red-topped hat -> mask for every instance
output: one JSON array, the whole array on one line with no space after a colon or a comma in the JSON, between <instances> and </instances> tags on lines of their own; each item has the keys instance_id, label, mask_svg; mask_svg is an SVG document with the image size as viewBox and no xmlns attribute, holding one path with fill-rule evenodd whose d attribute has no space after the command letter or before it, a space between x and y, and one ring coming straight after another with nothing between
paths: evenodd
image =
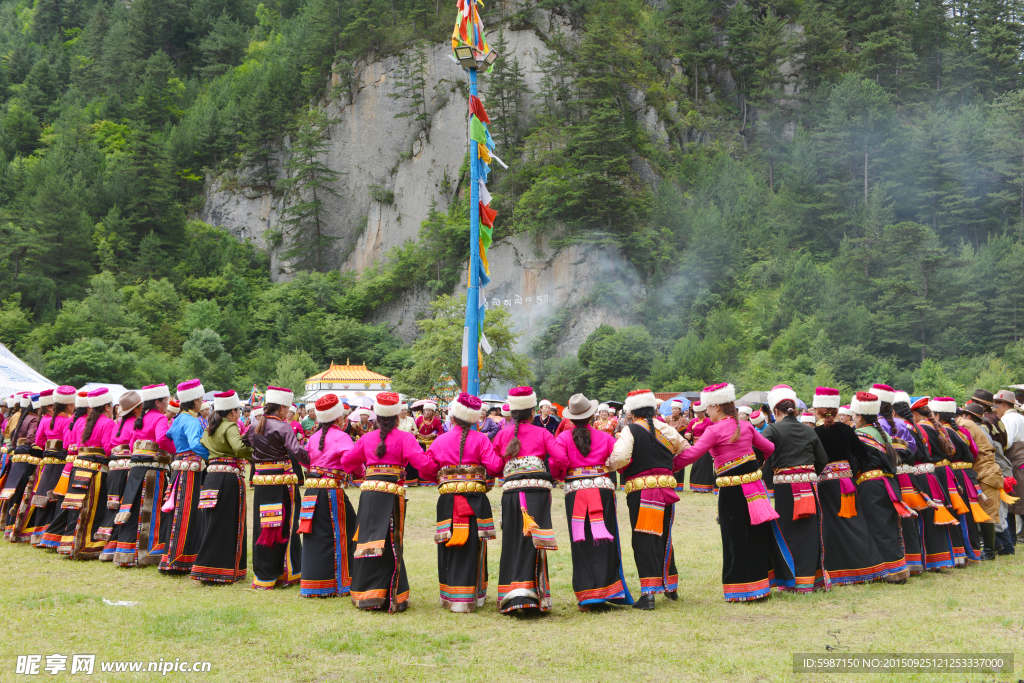
<instances>
[{"instance_id":1,"label":"red-topped hat","mask_svg":"<svg viewBox=\"0 0 1024 683\"><path fill-rule=\"evenodd\" d=\"M874 384L871 389L870 392L876 395L882 403L887 403L891 404L894 403L895 389L889 385L881 384Z\"/></svg>"},{"instance_id":2,"label":"red-topped hat","mask_svg":"<svg viewBox=\"0 0 1024 683\"><path fill-rule=\"evenodd\" d=\"M956 413L957 405L955 399L948 397L934 397L928 404L929 409L934 413Z\"/></svg>"},{"instance_id":3,"label":"red-topped hat","mask_svg":"<svg viewBox=\"0 0 1024 683\"><path fill-rule=\"evenodd\" d=\"M460 393L452 402L450 406L450 415L471 424L476 423L480 418L481 410L483 405L481 399L468 393Z\"/></svg>"},{"instance_id":4,"label":"red-topped hat","mask_svg":"<svg viewBox=\"0 0 1024 683\"><path fill-rule=\"evenodd\" d=\"M203 398L206 392L200 380L196 378L178 384L176 393L179 401L183 403L187 403L193 401Z\"/></svg>"},{"instance_id":5,"label":"red-topped hat","mask_svg":"<svg viewBox=\"0 0 1024 683\"><path fill-rule=\"evenodd\" d=\"M55 401L54 396L54 389L47 389L39 392L39 403L40 407L52 405Z\"/></svg>"},{"instance_id":6,"label":"red-topped hat","mask_svg":"<svg viewBox=\"0 0 1024 683\"><path fill-rule=\"evenodd\" d=\"M700 403L705 406L712 406L735 402L735 389L733 385L728 383L721 383L706 387L702 390L700 398Z\"/></svg>"},{"instance_id":7,"label":"red-topped hat","mask_svg":"<svg viewBox=\"0 0 1024 683\"><path fill-rule=\"evenodd\" d=\"M232 410L237 408L241 408L241 402L235 391L231 390L214 394L214 410L219 412Z\"/></svg>"},{"instance_id":8,"label":"red-topped hat","mask_svg":"<svg viewBox=\"0 0 1024 683\"><path fill-rule=\"evenodd\" d=\"M785 400L791 400L796 404L797 398L794 390L788 385L780 384L772 388L769 392L767 401L771 410L774 411L777 404Z\"/></svg>"},{"instance_id":9,"label":"red-topped hat","mask_svg":"<svg viewBox=\"0 0 1024 683\"><path fill-rule=\"evenodd\" d=\"M274 404L284 406L289 406L293 403L294 392L290 389L272 386L268 386L265 396L265 400L267 404Z\"/></svg>"},{"instance_id":10,"label":"red-topped hat","mask_svg":"<svg viewBox=\"0 0 1024 683\"><path fill-rule=\"evenodd\" d=\"M867 392L857 392L851 403L851 409L854 414L871 416L878 414L881 406L881 401L875 394Z\"/></svg>"},{"instance_id":11,"label":"red-topped hat","mask_svg":"<svg viewBox=\"0 0 1024 683\"><path fill-rule=\"evenodd\" d=\"M144 402L151 401L155 401L170 397L170 393L166 384L157 384L146 386L138 391Z\"/></svg>"},{"instance_id":12,"label":"red-topped hat","mask_svg":"<svg viewBox=\"0 0 1024 683\"><path fill-rule=\"evenodd\" d=\"M173 414L177 414L180 413L180 401L173 398L169 400L168 407L168 411Z\"/></svg>"},{"instance_id":13,"label":"red-topped hat","mask_svg":"<svg viewBox=\"0 0 1024 683\"><path fill-rule=\"evenodd\" d=\"M403 407L399 395L393 392L381 392L374 398L374 411L377 416L384 417L391 417L399 415Z\"/></svg>"},{"instance_id":14,"label":"red-topped hat","mask_svg":"<svg viewBox=\"0 0 1024 683\"><path fill-rule=\"evenodd\" d=\"M112 403L112 395L106 387L101 387L87 393L87 399L88 407L94 408L106 405Z\"/></svg>"},{"instance_id":15,"label":"red-topped hat","mask_svg":"<svg viewBox=\"0 0 1024 683\"><path fill-rule=\"evenodd\" d=\"M922 409L927 409L930 397L924 396L915 401L910 408L915 411L918 411Z\"/></svg>"},{"instance_id":16,"label":"red-topped hat","mask_svg":"<svg viewBox=\"0 0 1024 683\"><path fill-rule=\"evenodd\" d=\"M344 416L349 412L349 406L336 395L328 393L317 399L314 405L317 421L321 423L331 423Z\"/></svg>"},{"instance_id":17,"label":"red-topped hat","mask_svg":"<svg viewBox=\"0 0 1024 683\"><path fill-rule=\"evenodd\" d=\"M656 408L658 403L657 399L652 391L648 389L640 389L628 393L624 406L624 410L631 413L639 409L648 408Z\"/></svg>"},{"instance_id":18,"label":"red-topped hat","mask_svg":"<svg viewBox=\"0 0 1024 683\"><path fill-rule=\"evenodd\" d=\"M76 408L89 408L88 397L90 392L86 390L82 390L77 392L74 404Z\"/></svg>"},{"instance_id":19,"label":"red-topped hat","mask_svg":"<svg viewBox=\"0 0 1024 683\"><path fill-rule=\"evenodd\" d=\"M817 387L812 404L813 408L838 409L841 403L840 392L835 389L827 387Z\"/></svg>"},{"instance_id":20,"label":"red-topped hat","mask_svg":"<svg viewBox=\"0 0 1024 683\"><path fill-rule=\"evenodd\" d=\"M537 397L533 389L527 386L521 386L510 389L508 393L508 403L510 411L527 410L531 409L537 406Z\"/></svg>"}]
</instances>

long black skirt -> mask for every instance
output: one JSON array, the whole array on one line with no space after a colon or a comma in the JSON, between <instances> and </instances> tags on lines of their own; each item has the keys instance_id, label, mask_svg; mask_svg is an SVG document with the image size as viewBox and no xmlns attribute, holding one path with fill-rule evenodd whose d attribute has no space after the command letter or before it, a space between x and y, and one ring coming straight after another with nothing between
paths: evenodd
<instances>
[{"instance_id":1,"label":"long black skirt","mask_svg":"<svg viewBox=\"0 0 1024 683\"><path fill-rule=\"evenodd\" d=\"M353 561L354 545L351 540L356 530L356 513L343 488L327 489L307 489L303 498L300 516L302 567L300 593L301 597L315 597L324 598L342 596L349 594L352 581L351 572Z\"/></svg>"},{"instance_id":2,"label":"long black skirt","mask_svg":"<svg viewBox=\"0 0 1024 683\"><path fill-rule=\"evenodd\" d=\"M825 552L825 567L833 584L840 585L863 583L879 579L886 575L882 561L867 524L865 515L860 513L848 518L838 516L842 502L840 480L820 480L817 484Z\"/></svg>"},{"instance_id":3,"label":"long black skirt","mask_svg":"<svg viewBox=\"0 0 1024 683\"><path fill-rule=\"evenodd\" d=\"M198 507L204 474L202 471L180 470L172 472L170 490L174 490L174 510L170 513L162 513L161 526L161 542L165 549L160 561L159 570L163 573L189 573L196 558L202 534L199 523Z\"/></svg>"},{"instance_id":4,"label":"long black skirt","mask_svg":"<svg viewBox=\"0 0 1024 683\"><path fill-rule=\"evenodd\" d=\"M83 493L80 489L77 494L71 494L72 482L77 470L81 480L91 479L85 472L90 471L71 467L64 495L53 493L54 503L56 507L56 513L44 532L38 546L57 550L60 554L61 539L73 532L77 522L78 509L76 505L70 506L64 505L66 499L65 494L70 494L79 498ZM63 470L68 464L64 465L60 479L63 479Z\"/></svg>"},{"instance_id":5,"label":"long black skirt","mask_svg":"<svg viewBox=\"0 0 1024 683\"><path fill-rule=\"evenodd\" d=\"M159 544L160 524L159 506L166 488L166 470L153 466L137 466L130 469L112 535L108 545L113 544L113 562L122 567L136 567L158 564L165 548ZM133 463L144 462L133 458Z\"/></svg>"},{"instance_id":6,"label":"long black skirt","mask_svg":"<svg viewBox=\"0 0 1024 683\"><path fill-rule=\"evenodd\" d=\"M472 612L485 604L488 585L487 541L496 537L492 512L489 500L483 492L460 494L446 493L439 496L436 508L436 522L434 539L438 549L438 576L441 607L460 613ZM465 500L472 512L456 515L456 496Z\"/></svg>"},{"instance_id":7,"label":"long black skirt","mask_svg":"<svg viewBox=\"0 0 1024 683\"><path fill-rule=\"evenodd\" d=\"M95 471L83 468L76 468L71 471L68 491L63 501L60 516L66 514L66 529L60 540L57 552L76 560L86 560L97 559L105 547L106 541L96 537L106 504L107 478L109 473L102 471Z\"/></svg>"},{"instance_id":8,"label":"long black skirt","mask_svg":"<svg viewBox=\"0 0 1024 683\"><path fill-rule=\"evenodd\" d=\"M881 558L885 575L898 574L908 569L905 554L900 517L893 504L886 489L886 483L879 478L861 482L857 487L857 505L858 515L863 515Z\"/></svg>"},{"instance_id":9,"label":"long black skirt","mask_svg":"<svg viewBox=\"0 0 1024 683\"><path fill-rule=\"evenodd\" d=\"M298 531L299 517L298 484L270 485L259 485L255 486L252 524L256 538L253 549L254 588L264 590L287 587L301 583L301 541ZM268 511L274 512L280 523L278 527L267 526ZM290 533L285 534L284 529L290 529Z\"/></svg>"},{"instance_id":10,"label":"long black skirt","mask_svg":"<svg viewBox=\"0 0 1024 683\"><path fill-rule=\"evenodd\" d=\"M57 514L62 497L55 490L65 467L67 451L44 451L43 458L59 458L61 463L45 465L40 469L32 494L29 511L24 526L25 533L30 535L29 543L34 546L48 547L42 545L44 536ZM50 547L55 548L59 543L59 536L57 542Z\"/></svg>"},{"instance_id":11,"label":"long black skirt","mask_svg":"<svg viewBox=\"0 0 1024 683\"><path fill-rule=\"evenodd\" d=\"M354 606L360 609L380 609L393 613L405 611L410 605L410 591L404 560L404 531L406 502L403 494L394 494L378 491L362 491L360 495L356 541L353 559L350 597ZM391 477L384 480L395 483L398 479Z\"/></svg>"},{"instance_id":12,"label":"long black skirt","mask_svg":"<svg viewBox=\"0 0 1024 683\"><path fill-rule=\"evenodd\" d=\"M105 540L105 545L98 559L102 562L112 562L116 547L116 543L113 539L113 535L116 516L120 508L120 501L124 491L130 469L115 469L110 471L107 477L106 501L101 503L99 526L96 535L97 540Z\"/></svg>"},{"instance_id":13,"label":"long black skirt","mask_svg":"<svg viewBox=\"0 0 1024 683\"><path fill-rule=\"evenodd\" d=\"M29 541L28 536L14 530L24 498L35 478L37 466L27 462L15 462L10 465L9 472L0 496L0 520L4 527L4 539L13 543ZM19 447L24 449L24 453L15 451L19 454L28 454L27 447Z\"/></svg>"},{"instance_id":14,"label":"long black skirt","mask_svg":"<svg viewBox=\"0 0 1024 683\"><path fill-rule=\"evenodd\" d=\"M936 570L954 567L952 551L951 532L959 533L958 525L946 524L940 525L935 523L935 509L928 507L918 511L919 532L922 548L922 562L925 570ZM931 489L927 473L910 475L916 489L931 495ZM937 501L944 504L947 502L944 496Z\"/></svg>"},{"instance_id":15,"label":"long black skirt","mask_svg":"<svg viewBox=\"0 0 1024 683\"><path fill-rule=\"evenodd\" d=\"M972 512L968 512L959 516L962 541L967 561L972 563L979 561L982 549L980 530ZM967 487L975 485L964 469L954 469L953 474L957 485L961 492L961 496L966 504L970 507L970 500L967 494Z\"/></svg>"},{"instance_id":16,"label":"long black skirt","mask_svg":"<svg viewBox=\"0 0 1024 683\"><path fill-rule=\"evenodd\" d=\"M245 481L244 476L230 472L209 472L204 478L198 511L200 536L196 557L190 571L190 578L203 582L230 584L245 578L247 571L247 537Z\"/></svg>"},{"instance_id":17,"label":"long black skirt","mask_svg":"<svg viewBox=\"0 0 1024 683\"><path fill-rule=\"evenodd\" d=\"M920 574L924 572L923 555L920 524L920 510L915 517L900 518L901 530L904 542L907 567L911 574Z\"/></svg>"},{"instance_id":18,"label":"long black skirt","mask_svg":"<svg viewBox=\"0 0 1024 683\"><path fill-rule=\"evenodd\" d=\"M719 488L718 511L723 548L722 582L725 600L738 602L756 600L769 595L774 576L772 561L772 547L775 543L771 523L751 524L749 509L741 485ZM759 468L757 461L751 461L721 473L732 476L756 472Z\"/></svg>"},{"instance_id":19,"label":"long black skirt","mask_svg":"<svg viewBox=\"0 0 1024 683\"><path fill-rule=\"evenodd\" d=\"M606 602L619 605L630 605L634 603L625 582L622 566L621 548L617 518L615 491L608 489L596 489L600 494L603 511L603 526L615 538L611 541L595 541L590 519L583 520L584 539L573 541L573 513L577 491L572 491L565 496L565 506L569 529L570 547L573 565L573 589L578 605L602 604Z\"/></svg>"},{"instance_id":20,"label":"long black skirt","mask_svg":"<svg viewBox=\"0 0 1024 683\"><path fill-rule=\"evenodd\" d=\"M774 489L775 509L780 518L771 522L776 543L772 546L775 583L778 590L805 593L820 589L828 590L831 586L830 577L824 569L824 549L822 537L821 510L820 500L815 489L815 501L818 513L793 520L794 501L791 484L776 482Z\"/></svg>"},{"instance_id":21,"label":"long black skirt","mask_svg":"<svg viewBox=\"0 0 1024 683\"><path fill-rule=\"evenodd\" d=\"M546 554L547 550L557 550L551 515L551 494L548 488L524 488L504 491L502 495L502 537L499 570L498 605L499 612L508 613L517 609L538 609L543 612L550 611L552 604ZM527 513L537 526L528 532L524 525L523 506L524 501Z\"/></svg>"},{"instance_id":22,"label":"long black skirt","mask_svg":"<svg viewBox=\"0 0 1024 683\"><path fill-rule=\"evenodd\" d=\"M697 493L712 493L715 488L715 483L716 479L713 458L709 453L703 456L693 463L690 469L690 473L689 486L691 491ZM677 476L677 482L681 483L684 479L680 476Z\"/></svg>"},{"instance_id":23,"label":"long black skirt","mask_svg":"<svg viewBox=\"0 0 1024 683\"><path fill-rule=\"evenodd\" d=\"M665 505L662 511L662 530L660 535L636 530L641 508L642 490L627 494L626 501L632 530L631 541L632 550L640 581L641 595L678 591L678 575L674 559L674 551L672 543L672 529L674 518L674 504Z\"/></svg>"}]
</instances>

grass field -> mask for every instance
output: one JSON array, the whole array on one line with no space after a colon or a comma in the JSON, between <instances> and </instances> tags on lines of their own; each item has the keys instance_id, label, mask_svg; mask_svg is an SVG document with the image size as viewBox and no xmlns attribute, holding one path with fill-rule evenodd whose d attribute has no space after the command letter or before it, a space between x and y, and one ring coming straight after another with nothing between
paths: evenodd
<instances>
[{"instance_id":1,"label":"grass field","mask_svg":"<svg viewBox=\"0 0 1024 683\"><path fill-rule=\"evenodd\" d=\"M406 558L412 593L411 610L398 616L355 611L348 599L300 600L298 588L258 593L247 586L204 587L186 578L160 576L155 567L128 570L97 562L75 562L29 546L0 543L0 681L63 680L131 681L160 679L160 674L114 674L70 675L15 676L16 654L97 654L97 660L206 660L213 663L210 674L167 674L165 681L387 681L411 679L469 681L553 680L748 681L1015 681L1023 677L1024 661L1018 662L1015 675L794 674L792 653L923 653L1012 652L1024 656L1024 554L964 569L915 577L905 586L873 585L836 588L827 593L800 596L775 594L769 600L752 604L725 604L720 585L721 551L714 496L686 493L677 507L674 533L680 584L678 603L659 598L654 612L623 609L586 615L576 610L571 587L571 563L562 492L553 493L556 536L563 548L549 555L554 610L542 616L514 619L495 612L499 542L490 543L491 588L487 607L475 614L455 615L437 606L436 551L433 542L435 488L413 489L408 508ZM638 581L628 546L628 526L622 523L626 577L631 591L638 594ZM110 606L104 600L138 602L133 606ZM497 519L500 491L490 493ZM626 516L624 500L619 496L620 523Z\"/></svg>"}]
</instances>

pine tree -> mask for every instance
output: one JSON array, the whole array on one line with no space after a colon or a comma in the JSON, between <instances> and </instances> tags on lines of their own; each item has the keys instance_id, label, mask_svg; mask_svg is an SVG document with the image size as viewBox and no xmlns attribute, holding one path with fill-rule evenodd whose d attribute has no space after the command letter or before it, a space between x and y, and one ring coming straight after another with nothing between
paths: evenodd
<instances>
[{"instance_id":1,"label":"pine tree","mask_svg":"<svg viewBox=\"0 0 1024 683\"><path fill-rule=\"evenodd\" d=\"M410 118L410 124L425 134L428 144L431 120L426 89L427 44L421 40L410 50L402 53L395 74L395 92L388 94L393 99L404 100L405 107L395 114L393 118Z\"/></svg>"},{"instance_id":2,"label":"pine tree","mask_svg":"<svg viewBox=\"0 0 1024 683\"><path fill-rule=\"evenodd\" d=\"M285 226L289 246L283 254L294 266L325 272L329 264L327 249L337 238L326 234L326 215L323 203L326 196L339 194L331 185L341 175L329 167L321 158L329 146L329 129L333 122L320 109L309 109L299 116L288 159L285 163L287 178L280 183L290 203L282 210L281 224Z\"/></svg>"}]
</instances>

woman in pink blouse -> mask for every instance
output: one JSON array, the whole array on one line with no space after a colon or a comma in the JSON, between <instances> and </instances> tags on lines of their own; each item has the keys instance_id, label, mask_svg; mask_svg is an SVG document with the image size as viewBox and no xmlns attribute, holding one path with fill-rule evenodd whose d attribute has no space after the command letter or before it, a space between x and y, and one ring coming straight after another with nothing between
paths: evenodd
<instances>
[{"instance_id":1,"label":"woman in pink blouse","mask_svg":"<svg viewBox=\"0 0 1024 683\"><path fill-rule=\"evenodd\" d=\"M143 402L139 392L131 390L122 394L118 399L120 412L111 439L111 457L108 464L107 489L105 505L101 504L101 517L99 528L95 535L98 540L105 540L106 544L98 558L102 562L111 562L118 547L113 533L115 517L119 511L121 498L131 469L131 444L134 440L134 423L142 413Z\"/></svg>"},{"instance_id":2,"label":"woman in pink blouse","mask_svg":"<svg viewBox=\"0 0 1024 683\"><path fill-rule=\"evenodd\" d=\"M481 414L482 402L477 397L462 393L452 402L450 412L453 428L432 441L426 453L428 461L418 474L425 480L439 480L435 540L438 547L438 569L441 605L455 612L471 612L485 603L487 589L486 541L496 537L490 503L486 495L488 479L501 471L503 461L497 457L491 442L483 432L470 430Z\"/></svg>"},{"instance_id":3,"label":"woman in pink blouse","mask_svg":"<svg viewBox=\"0 0 1024 683\"><path fill-rule=\"evenodd\" d=\"M327 394L315 402L315 414L318 425L308 441L310 465L305 482L306 491L302 499L298 533L302 534L302 555L301 596L323 598L348 595L350 591L354 546L349 542L356 532L356 513L344 490L347 480L342 467L342 457L355 446L346 429L350 407L333 394Z\"/></svg>"},{"instance_id":4,"label":"woman in pink blouse","mask_svg":"<svg viewBox=\"0 0 1024 683\"><path fill-rule=\"evenodd\" d=\"M703 389L700 402L706 406L711 423L692 447L683 453L683 464L690 464L708 452L712 455L719 489L718 511L723 547L723 568L722 577L725 600L730 601L751 601L768 596L773 578L771 547L774 542L771 521L778 518L767 498L767 492L761 479L760 463L775 450L775 446L758 432L750 422L736 420L735 391L731 384L720 384Z\"/></svg>"},{"instance_id":5,"label":"woman in pink blouse","mask_svg":"<svg viewBox=\"0 0 1024 683\"><path fill-rule=\"evenodd\" d=\"M557 480L564 480L565 506L571 537L570 546L573 564L573 588L580 611L589 611L594 607L610 604L625 605L633 604L623 576L616 510L615 486L605 464L615 445L615 439L609 434L590 425L599 406L598 400L589 400L581 393L571 397L563 413L563 418L571 420L572 428L557 435L549 464L552 476Z\"/></svg>"},{"instance_id":6,"label":"woman in pink blouse","mask_svg":"<svg viewBox=\"0 0 1024 683\"><path fill-rule=\"evenodd\" d=\"M159 543L159 529L161 517L159 507L165 496L168 466L176 449L172 440L166 436L168 430L167 409L170 397L166 383L144 387L138 392L143 400L142 415L135 420L131 459L132 466L125 484L111 539L116 545L113 560L120 567L136 567L159 563L165 546ZM142 509L150 510L153 514L139 518Z\"/></svg>"},{"instance_id":7,"label":"woman in pink blouse","mask_svg":"<svg viewBox=\"0 0 1024 683\"><path fill-rule=\"evenodd\" d=\"M34 442L43 452L38 474L32 493L29 511L23 532L30 535L30 544L39 547L49 547L43 544L43 538L48 527L55 518L59 509L58 499L62 497L55 491L66 463L70 441L71 416L78 391L72 386L60 386L50 394L52 415L41 417Z\"/></svg>"},{"instance_id":8,"label":"woman in pink blouse","mask_svg":"<svg viewBox=\"0 0 1024 683\"><path fill-rule=\"evenodd\" d=\"M417 469L426 466L428 459L413 435L396 428L401 406L398 394L384 391L375 397L374 408L380 428L362 436L342 458L342 467L348 473L362 479L352 573L351 598L354 605L361 609L386 609L390 614L408 609L410 593L403 556L404 540L406 468L410 463Z\"/></svg>"},{"instance_id":9,"label":"woman in pink blouse","mask_svg":"<svg viewBox=\"0 0 1024 683\"><path fill-rule=\"evenodd\" d=\"M514 610L535 609L545 612L551 608L546 552L557 549L551 517L551 490L554 481L548 468L548 459L554 452L554 440L548 429L532 424L537 398L531 387L517 387L510 390L507 401L511 411L511 422L493 439L495 450L503 462L502 526L504 530L499 571L498 603L500 612L509 613Z\"/></svg>"},{"instance_id":10,"label":"woman in pink blouse","mask_svg":"<svg viewBox=\"0 0 1024 683\"><path fill-rule=\"evenodd\" d=\"M106 509L108 471L105 471L113 445L113 440L117 425L113 420L113 402L108 388L102 387L87 394L89 412L87 417L76 422L70 438L72 443L77 444L78 450L69 479L68 490L63 502L61 514L68 514L65 530L59 542L58 552L79 560L97 559L105 547L105 539L97 537Z\"/></svg>"}]
</instances>

